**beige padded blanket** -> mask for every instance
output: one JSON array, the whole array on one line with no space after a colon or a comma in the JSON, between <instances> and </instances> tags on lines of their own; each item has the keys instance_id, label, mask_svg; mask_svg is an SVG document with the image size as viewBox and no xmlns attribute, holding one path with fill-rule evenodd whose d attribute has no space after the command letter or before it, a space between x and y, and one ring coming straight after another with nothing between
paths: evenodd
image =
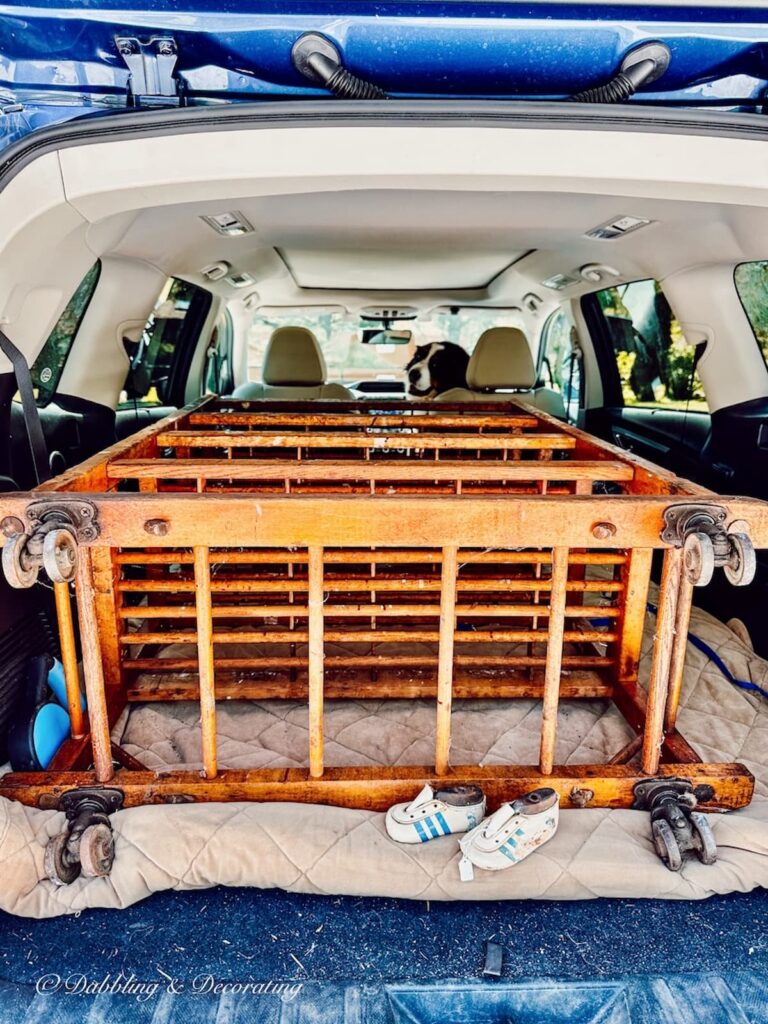
<instances>
[{"instance_id":1,"label":"beige padded blanket","mask_svg":"<svg viewBox=\"0 0 768 1024\"><path fill-rule=\"evenodd\" d=\"M693 898L768 885L768 700L733 687L704 655L689 644L679 728L706 760L741 760L757 776L757 796L748 809L711 818L719 849L718 862L710 868L688 859L679 875L667 871L652 850L647 813L598 810L564 811L556 837L525 861L503 872L478 872L472 884L458 881L456 838L446 837L415 847L397 846L386 837L382 814L311 805L281 804L213 804L143 807L115 814L117 861L109 879L81 880L59 889L43 879L43 850L48 837L62 829L63 816L0 800L0 908L19 914L40 917L80 911L89 907L125 907L156 891L221 885L284 889L312 893L393 896L417 899L575 899L601 896ZM326 755L328 765L429 763L434 747L434 705L425 701L329 701L326 714ZM285 701L222 704L218 718L220 762L229 767L302 765L307 745L305 706ZM455 704L452 755L456 763L536 763L540 708L535 701L460 701ZM149 766L200 767L198 711L194 705L140 706L116 728L123 746ZM631 734L609 702L564 703L559 718L558 761L569 763L600 761L616 751ZM727 627L695 608L690 629L716 650L735 676L768 687L768 664L753 654ZM655 620L648 618L642 672L647 676Z\"/></svg>"}]
</instances>

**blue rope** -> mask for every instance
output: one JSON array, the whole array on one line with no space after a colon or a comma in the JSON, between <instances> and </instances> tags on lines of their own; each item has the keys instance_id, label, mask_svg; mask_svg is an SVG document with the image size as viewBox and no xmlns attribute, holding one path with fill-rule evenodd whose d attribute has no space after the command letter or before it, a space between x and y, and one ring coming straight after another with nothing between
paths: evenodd
<instances>
[{"instance_id":1,"label":"blue rope","mask_svg":"<svg viewBox=\"0 0 768 1024\"><path fill-rule=\"evenodd\" d=\"M716 652L703 640L689 631L687 635L688 640L691 644L712 661L715 666L732 685L744 690L756 693L768 699L768 691L752 681L736 679ZM652 614L657 615L657 607L649 602L646 607Z\"/></svg>"}]
</instances>

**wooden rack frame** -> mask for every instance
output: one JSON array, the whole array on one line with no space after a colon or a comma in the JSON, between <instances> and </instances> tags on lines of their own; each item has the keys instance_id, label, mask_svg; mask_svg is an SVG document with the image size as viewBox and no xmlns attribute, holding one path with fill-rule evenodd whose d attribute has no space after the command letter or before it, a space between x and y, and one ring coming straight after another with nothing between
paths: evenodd
<instances>
[{"instance_id":1,"label":"wooden rack frame","mask_svg":"<svg viewBox=\"0 0 768 1024\"><path fill-rule=\"evenodd\" d=\"M0 795L52 807L65 789L100 782L122 788L127 804L185 800L291 800L383 809L436 779L483 785L492 806L545 783L559 790L564 806L631 806L633 785L651 775L683 776L712 789L703 806L738 807L750 801L754 780L740 764L704 764L675 728L692 594L680 548L662 539L666 511L676 504L717 501L730 521L746 522L755 546L768 547L768 504L750 499L717 497L518 402L463 406L414 403L253 403L207 399L109 449L29 494L0 496L3 530L33 533L41 518L32 505L46 502L44 518L93 514L95 535L78 541L76 595L88 715L80 713L75 631L67 583L54 584L73 733L46 773L10 774L0 780ZM323 701L343 697L424 697L436 700L435 763L426 766L338 768L324 764ZM308 704L308 769L220 770L217 759L216 703L223 699L305 698ZM543 708L540 754L536 766L455 766L450 760L452 700L464 698L540 697ZM203 772L151 771L110 742L110 728L128 702L199 700L201 713ZM637 735L605 765L562 766L555 762L559 700L585 697L612 698ZM636 683L653 552L664 551L656 639L647 697ZM160 648L171 643L189 648L163 657Z\"/></svg>"}]
</instances>

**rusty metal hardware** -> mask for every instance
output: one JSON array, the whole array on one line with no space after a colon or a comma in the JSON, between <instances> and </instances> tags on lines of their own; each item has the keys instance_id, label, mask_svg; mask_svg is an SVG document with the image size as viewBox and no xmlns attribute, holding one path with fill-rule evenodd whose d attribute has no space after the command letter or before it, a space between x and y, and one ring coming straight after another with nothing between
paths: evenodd
<instances>
[{"instance_id":1,"label":"rusty metal hardware","mask_svg":"<svg viewBox=\"0 0 768 1024\"><path fill-rule=\"evenodd\" d=\"M2 524L3 531L8 538L2 550L2 563L5 576L11 586L22 590L34 585L42 567L53 583L67 583L74 579L77 568L77 543L96 541L100 532L96 505L88 499L58 496L56 498L34 501L25 509L27 527L15 517L7 517Z\"/></svg>"},{"instance_id":2,"label":"rusty metal hardware","mask_svg":"<svg viewBox=\"0 0 768 1024\"><path fill-rule=\"evenodd\" d=\"M122 808L124 801L124 794L120 789L108 787L88 787L66 791L59 799L57 808L65 813L68 824L64 831L51 839L46 846L44 861L47 877L57 886L69 885L81 875L88 877L104 877L110 873L114 859L114 840L109 815Z\"/></svg>"},{"instance_id":3,"label":"rusty metal hardware","mask_svg":"<svg viewBox=\"0 0 768 1024\"><path fill-rule=\"evenodd\" d=\"M652 837L657 854L670 871L679 871L682 866L685 852L692 851L704 865L711 865L717 860L717 847L707 816L696 809L698 803L712 798L711 787L705 786L694 788L690 780L679 778L658 778L640 782L634 788L634 798L633 809L650 811Z\"/></svg>"},{"instance_id":4,"label":"rusty metal hardware","mask_svg":"<svg viewBox=\"0 0 768 1024\"><path fill-rule=\"evenodd\" d=\"M726 527L728 515L726 508L716 504L699 502L674 505L664 511L664 528L661 533L661 540L683 550L683 565L686 578L694 586L705 586L710 582L715 568L722 567L729 582L736 586L745 586L753 581L756 570L756 558L753 544L747 532L728 531Z\"/></svg>"}]
</instances>

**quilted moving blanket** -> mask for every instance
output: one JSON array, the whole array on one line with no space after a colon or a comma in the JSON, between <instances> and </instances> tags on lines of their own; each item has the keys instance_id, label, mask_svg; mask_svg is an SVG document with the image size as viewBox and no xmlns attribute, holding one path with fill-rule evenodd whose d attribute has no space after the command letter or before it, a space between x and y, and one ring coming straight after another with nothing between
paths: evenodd
<instances>
[{"instance_id":1,"label":"quilted moving blanket","mask_svg":"<svg viewBox=\"0 0 768 1024\"><path fill-rule=\"evenodd\" d=\"M757 777L756 797L748 809L711 817L719 851L717 864L707 867L690 858L678 874L667 871L653 851L646 812L590 809L563 812L557 836L528 859L504 872L478 872L471 884L459 881L457 838L448 836L417 847L396 845L386 836L383 814L312 805L236 803L140 807L115 814L116 862L109 879L81 879L61 889L44 879L43 854L46 841L62 829L63 815L0 800L0 906L11 913L39 917L77 912L90 907L125 907L157 891L222 885L285 889L310 893L395 896L420 900L625 897L695 898L768 885L768 700L733 686L702 652L689 643L679 729L706 760L743 761ZM332 765L429 763L434 747L434 702L425 701L333 701L326 708L326 761ZM306 706L289 701L220 704L218 722L220 763L224 767L301 766L307 746ZM452 754L457 763L535 762L538 748L540 705L534 701L459 701L455 703ZM200 767L199 717L195 704L137 706L116 725L116 737L126 749L152 768ZM631 734L609 701L564 702L559 717L557 760L566 763L600 761L616 752ZM726 626L695 608L690 629L717 652L734 677L768 687L768 666ZM655 621L648 616L641 673L647 678Z\"/></svg>"}]
</instances>

